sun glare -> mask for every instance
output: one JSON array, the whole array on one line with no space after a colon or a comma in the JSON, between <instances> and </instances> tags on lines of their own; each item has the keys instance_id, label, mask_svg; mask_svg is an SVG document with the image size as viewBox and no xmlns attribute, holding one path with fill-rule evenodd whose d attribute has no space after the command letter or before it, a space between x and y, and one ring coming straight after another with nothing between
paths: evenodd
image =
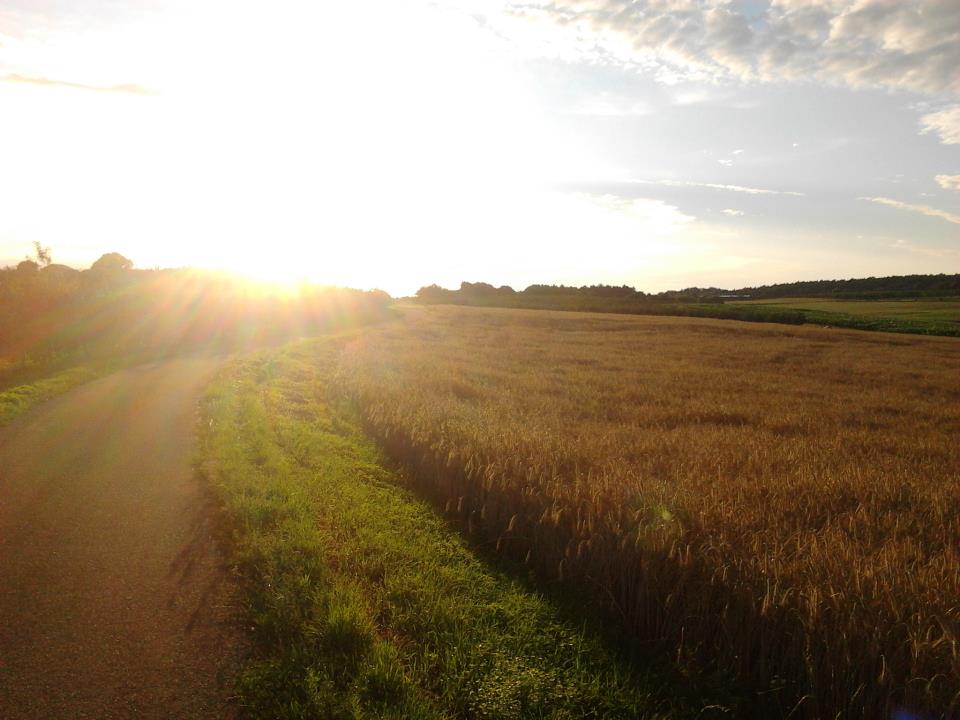
<instances>
[{"instance_id":1,"label":"sun glare","mask_svg":"<svg viewBox=\"0 0 960 720\"><path fill-rule=\"evenodd\" d=\"M493 35L478 33L474 19L412 3L385 5L379 22L371 24L360 8L283 3L267 18L246 4L172 5L148 23L134 24L118 37L97 35L101 50L69 70L70 80L110 88L126 80L106 58L113 51L130 53L143 92L94 92L78 88L4 84L0 91L24 111L0 121L5 137L23 138L19 143L3 142L5 160L19 171L4 175L8 196L30 207L33 234L56 246L56 238L70 237L95 258L107 243L125 248L141 267L190 265L225 269L270 282L295 283L301 280L411 293L420 285L486 276L505 282L531 282L555 265L569 276L586 233L633 256L649 256L661 229L651 217L554 192L550 184L560 177L607 172L591 165L590 155L547 122L515 60ZM66 38L47 55L50 75L64 77L75 45ZM174 58L159 44L158 26L167 28L181 40ZM491 258L494 248L514 256L508 270ZM72 123L64 129L57 119L69 115ZM45 211L53 198L62 212ZM597 230L615 227L612 238Z\"/></svg>"}]
</instances>

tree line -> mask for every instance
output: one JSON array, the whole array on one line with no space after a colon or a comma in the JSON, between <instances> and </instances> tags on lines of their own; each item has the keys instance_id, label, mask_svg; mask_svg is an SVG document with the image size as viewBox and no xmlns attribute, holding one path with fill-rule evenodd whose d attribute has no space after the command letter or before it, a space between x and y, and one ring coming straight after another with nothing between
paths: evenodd
<instances>
[{"instance_id":1,"label":"tree line","mask_svg":"<svg viewBox=\"0 0 960 720\"><path fill-rule=\"evenodd\" d=\"M737 300L787 298L794 297L874 300L941 297L947 298L960 296L960 275L914 275L895 277L812 281L732 290L693 287L649 295L632 287L603 285L577 286L535 284L518 291L508 286L495 286L482 282L463 282L456 291L433 285L420 288L413 299L424 304L445 304L588 312L701 317L790 324L814 323L863 329L950 335L960 335L960 330L944 322L935 327L908 323L893 323L852 314L836 313L818 313L769 305L732 302Z\"/></svg>"},{"instance_id":2,"label":"tree line","mask_svg":"<svg viewBox=\"0 0 960 720\"><path fill-rule=\"evenodd\" d=\"M36 244L34 256L14 266L0 268L0 375L23 371L26 367L76 363L93 357L102 359L119 356L148 358L195 351L224 352L384 318L392 298L385 293L308 285L286 292L244 281L228 273L190 269L136 269L133 262L119 253L106 253L84 271L52 262L51 251Z\"/></svg>"},{"instance_id":3,"label":"tree line","mask_svg":"<svg viewBox=\"0 0 960 720\"><path fill-rule=\"evenodd\" d=\"M960 274L936 274L932 275L914 275L807 281L743 288L732 292L760 299L775 298L793 298L797 297L812 298L861 299L865 300L943 297L960 297Z\"/></svg>"},{"instance_id":4,"label":"tree line","mask_svg":"<svg viewBox=\"0 0 960 720\"><path fill-rule=\"evenodd\" d=\"M806 281L731 289L712 287L692 287L649 294L630 286L592 285L577 286L533 284L520 291L506 285L497 287L486 282L462 282L458 290L450 290L434 284L420 288L416 294L417 299L426 302L441 302L479 304L514 303L522 305L526 299L536 298L538 302L553 300L565 305L562 299L574 304L579 300L585 302L599 298L617 301L721 303L727 300L788 298L885 299L945 297L960 297L960 274L935 274Z\"/></svg>"}]
</instances>

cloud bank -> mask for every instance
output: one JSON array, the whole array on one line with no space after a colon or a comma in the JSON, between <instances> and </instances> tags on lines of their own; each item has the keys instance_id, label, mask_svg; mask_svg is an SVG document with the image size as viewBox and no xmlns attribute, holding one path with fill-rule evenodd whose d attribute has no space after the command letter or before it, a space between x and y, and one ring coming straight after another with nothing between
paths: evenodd
<instances>
[{"instance_id":1,"label":"cloud bank","mask_svg":"<svg viewBox=\"0 0 960 720\"><path fill-rule=\"evenodd\" d=\"M945 189L960 190L960 175L937 175L935 179L941 188Z\"/></svg>"},{"instance_id":2,"label":"cloud bank","mask_svg":"<svg viewBox=\"0 0 960 720\"><path fill-rule=\"evenodd\" d=\"M886 87L930 94L960 94L960 2L953 0L772 0L768 6L719 0L556 0L507 4L508 14L556 27L584 53L650 69L663 81L718 81L728 79L771 81L807 81L811 79L855 87Z\"/></svg>"}]
</instances>

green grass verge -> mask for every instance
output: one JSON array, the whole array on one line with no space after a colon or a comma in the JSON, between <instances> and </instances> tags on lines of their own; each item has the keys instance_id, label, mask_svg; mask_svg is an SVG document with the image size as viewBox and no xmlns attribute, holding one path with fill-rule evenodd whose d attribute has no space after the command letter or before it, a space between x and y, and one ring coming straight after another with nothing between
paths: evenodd
<instances>
[{"instance_id":1,"label":"green grass verge","mask_svg":"<svg viewBox=\"0 0 960 720\"><path fill-rule=\"evenodd\" d=\"M97 377L98 373L89 368L79 367L58 372L48 377L40 379L28 384L19 385L0 392L0 426L5 425L43 400L59 395L79 385Z\"/></svg>"},{"instance_id":2,"label":"green grass verge","mask_svg":"<svg viewBox=\"0 0 960 720\"><path fill-rule=\"evenodd\" d=\"M339 347L334 340L303 342L236 361L212 384L204 400L198 466L220 498L234 531L233 547L258 648L240 680L240 703L252 717L287 718L632 718L679 717L663 700L671 689L625 665L590 632L522 582L481 562L432 508L398 485L396 473L383 464L379 450L363 435L356 413L327 391Z\"/></svg>"}]
</instances>

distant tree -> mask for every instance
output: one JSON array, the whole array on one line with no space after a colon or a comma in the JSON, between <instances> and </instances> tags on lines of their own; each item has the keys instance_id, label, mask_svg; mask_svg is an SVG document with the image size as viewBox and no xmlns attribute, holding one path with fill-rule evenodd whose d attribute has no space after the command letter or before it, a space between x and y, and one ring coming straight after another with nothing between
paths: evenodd
<instances>
[{"instance_id":1,"label":"distant tree","mask_svg":"<svg viewBox=\"0 0 960 720\"><path fill-rule=\"evenodd\" d=\"M386 305L392 302L392 297L385 291L378 288L366 292L366 296L375 304L382 305Z\"/></svg>"},{"instance_id":2,"label":"distant tree","mask_svg":"<svg viewBox=\"0 0 960 720\"><path fill-rule=\"evenodd\" d=\"M461 282L460 291L461 293L470 294L482 294L487 295L495 293L496 289L491 284L483 282L478 282L474 283L463 281L465 282Z\"/></svg>"},{"instance_id":3,"label":"distant tree","mask_svg":"<svg viewBox=\"0 0 960 720\"><path fill-rule=\"evenodd\" d=\"M580 293L579 288L570 286L560 285L555 285L533 284L524 289L523 293L527 294L546 295L567 295Z\"/></svg>"},{"instance_id":4,"label":"distant tree","mask_svg":"<svg viewBox=\"0 0 960 720\"><path fill-rule=\"evenodd\" d=\"M633 298L638 294L634 287L624 285L619 287L600 284L601 285L585 286L580 288L581 293L598 297L608 297Z\"/></svg>"},{"instance_id":5,"label":"distant tree","mask_svg":"<svg viewBox=\"0 0 960 720\"><path fill-rule=\"evenodd\" d=\"M103 254L91 267L90 270L95 273L112 273L126 271L133 268L133 262L120 254L115 252Z\"/></svg>"},{"instance_id":6,"label":"distant tree","mask_svg":"<svg viewBox=\"0 0 960 720\"><path fill-rule=\"evenodd\" d=\"M26 259L17 265L17 272L24 275L37 273L39 269L38 263L30 259Z\"/></svg>"},{"instance_id":7,"label":"distant tree","mask_svg":"<svg viewBox=\"0 0 960 720\"><path fill-rule=\"evenodd\" d=\"M432 284L433 285L421 287L416 293L416 297L420 300L426 302L436 302L449 301L453 296L453 292L438 285Z\"/></svg>"},{"instance_id":8,"label":"distant tree","mask_svg":"<svg viewBox=\"0 0 960 720\"><path fill-rule=\"evenodd\" d=\"M60 264L52 263L41 269L39 274L43 279L45 285L50 292L59 295L64 295L79 288L81 281L81 273L77 270L71 267Z\"/></svg>"},{"instance_id":9,"label":"distant tree","mask_svg":"<svg viewBox=\"0 0 960 720\"><path fill-rule=\"evenodd\" d=\"M39 241L33 241L34 251L34 256L38 265L41 267L48 267L52 262L52 258L50 248L42 246Z\"/></svg>"}]
</instances>

